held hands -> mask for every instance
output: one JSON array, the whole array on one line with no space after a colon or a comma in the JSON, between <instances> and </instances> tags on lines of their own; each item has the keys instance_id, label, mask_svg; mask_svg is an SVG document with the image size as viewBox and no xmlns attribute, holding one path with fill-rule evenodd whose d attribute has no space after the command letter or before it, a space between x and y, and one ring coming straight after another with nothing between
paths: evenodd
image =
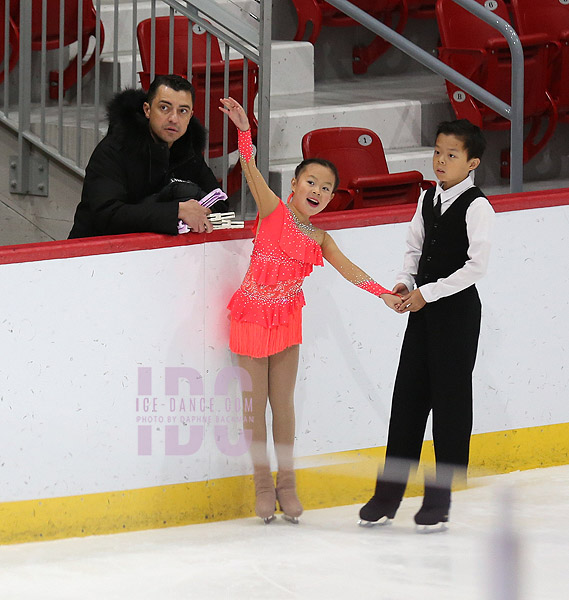
<instances>
[{"instance_id":1,"label":"held hands","mask_svg":"<svg viewBox=\"0 0 569 600\"><path fill-rule=\"evenodd\" d=\"M383 294L381 297L384 301L387 306L396 312L400 313L400 309L402 300L402 295L407 295L409 292L406 286L402 283L398 283L393 289L393 294Z\"/></svg>"},{"instance_id":2,"label":"held hands","mask_svg":"<svg viewBox=\"0 0 569 600\"><path fill-rule=\"evenodd\" d=\"M227 115L238 128L243 131L247 131L250 127L249 120L242 106L237 101L230 97L220 99L222 106L218 107L220 111Z\"/></svg>"},{"instance_id":3,"label":"held hands","mask_svg":"<svg viewBox=\"0 0 569 600\"><path fill-rule=\"evenodd\" d=\"M411 292L403 295L401 299L401 303L397 311L401 313L410 312L417 312L425 306L426 302L423 297L420 289L416 289Z\"/></svg>"},{"instance_id":4,"label":"held hands","mask_svg":"<svg viewBox=\"0 0 569 600\"><path fill-rule=\"evenodd\" d=\"M385 303L388 307L397 312L399 312L399 308L401 303L401 298L399 295L391 294L381 294L381 298Z\"/></svg>"},{"instance_id":5,"label":"held hands","mask_svg":"<svg viewBox=\"0 0 569 600\"><path fill-rule=\"evenodd\" d=\"M213 227L207 216L212 210L201 205L195 200L190 200L179 203L178 216L193 232L200 233L204 232L208 233L212 231Z\"/></svg>"}]
</instances>

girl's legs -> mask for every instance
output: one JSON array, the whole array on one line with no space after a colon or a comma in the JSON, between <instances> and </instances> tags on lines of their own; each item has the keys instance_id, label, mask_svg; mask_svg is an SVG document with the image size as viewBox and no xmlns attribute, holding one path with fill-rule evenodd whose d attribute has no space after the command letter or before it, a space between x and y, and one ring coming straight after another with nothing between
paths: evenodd
<instances>
[{"instance_id":1,"label":"girl's legs","mask_svg":"<svg viewBox=\"0 0 569 600\"><path fill-rule=\"evenodd\" d=\"M277 495L280 506L284 514L293 520L297 519L303 511L302 505L297 498L293 458L295 430L294 392L298 368L299 356L299 345L295 345L269 357L268 394L273 416L273 436L278 465L277 484Z\"/></svg>"},{"instance_id":2,"label":"girl's legs","mask_svg":"<svg viewBox=\"0 0 569 600\"><path fill-rule=\"evenodd\" d=\"M299 360L299 344L265 358L255 358L239 355L239 366L249 372L252 382L252 422L244 425L252 431L252 439L250 451L253 464L256 494L256 514L267 521L274 515L276 495L267 452L266 407L268 397L271 406L273 422L273 437L278 466L277 489L281 508L288 517L297 518L304 511L297 497L293 461L295 429L294 392Z\"/></svg>"},{"instance_id":3,"label":"girl's legs","mask_svg":"<svg viewBox=\"0 0 569 600\"><path fill-rule=\"evenodd\" d=\"M294 392L298 368L299 356L299 345L295 345L269 357L268 382L268 394L273 416L273 437L275 445L275 449L279 470L289 470L293 468L293 451L295 432Z\"/></svg>"},{"instance_id":4,"label":"girl's legs","mask_svg":"<svg viewBox=\"0 0 569 600\"><path fill-rule=\"evenodd\" d=\"M252 390L250 394L252 407L251 420L245 423L244 427L252 431L250 452L253 465L256 497L255 512L268 523L274 516L276 505L276 494L267 453L266 408L268 393L268 382L269 358L256 358L238 355L239 366L248 372L252 382Z\"/></svg>"}]
</instances>

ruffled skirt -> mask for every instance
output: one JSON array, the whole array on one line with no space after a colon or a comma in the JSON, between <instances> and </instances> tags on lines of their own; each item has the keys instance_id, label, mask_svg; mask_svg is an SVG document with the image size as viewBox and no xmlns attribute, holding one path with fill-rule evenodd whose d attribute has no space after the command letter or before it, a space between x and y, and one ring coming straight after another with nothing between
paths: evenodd
<instances>
[{"instance_id":1,"label":"ruffled skirt","mask_svg":"<svg viewBox=\"0 0 569 600\"><path fill-rule=\"evenodd\" d=\"M268 327L234 318L231 319L229 347L233 353L258 358L266 357L277 353L291 346L302 343L302 307L300 306L290 314L287 322Z\"/></svg>"}]
</instances>

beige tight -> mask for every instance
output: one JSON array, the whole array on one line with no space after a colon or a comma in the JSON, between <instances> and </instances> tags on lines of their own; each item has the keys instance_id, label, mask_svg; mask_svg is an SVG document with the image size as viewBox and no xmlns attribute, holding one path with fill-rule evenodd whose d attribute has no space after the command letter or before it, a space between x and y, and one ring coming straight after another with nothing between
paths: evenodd
<instances>
[{"instance_id":1,"label":"beige tight","mask_svg":"<svg viewBox=\"0 0 569 600\"><path fill-rule=\"evenodd\" d=\"M272 432L279 471L293 469L293 452L295 432L294 392L299 360L299 345L294 345L274 355L262 358L255 358L238 355L239 365L249 372L252 382L252 423L246 423L246 428L252 429L252 442L250 451L254 467L268 466L267 443L266 408L268 399L272 413Z\"/></svg>"}]
</instances>

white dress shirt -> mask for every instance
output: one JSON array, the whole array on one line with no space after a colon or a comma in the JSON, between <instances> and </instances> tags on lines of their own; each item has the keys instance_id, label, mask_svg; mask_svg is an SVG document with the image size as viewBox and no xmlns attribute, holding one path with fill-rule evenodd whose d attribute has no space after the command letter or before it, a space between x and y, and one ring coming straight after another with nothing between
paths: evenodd
<instances>
[{"instance_id":1,"label":"white dress shirt","mask_svg":"<svg viewBox=\"0 0 569 600\"><path fill-rule=\"evenodd\" d=\"M441 278L435 282L426 284L420 287L421 294L426 302L433 302L441 298L460 292L478 281L486 273L491 247L491 239L494 222L494 211L488 200L481 195L471 203L466 212L466 225L469 244L467 252L468 258L464 266L445 278ZM407 247L404 257L403 270L397 277L397 283L404 283L410 292L414 287L425 234L422 213L423 201L426 191L419 196L417 209L409 225L406 241ZM473 179L469 176L460 183L447 190L443 190L438 182L433 199L433 205L440 193L441 199L441 216L463 192L474 186Z\"/></svg>"}]
</instances>

